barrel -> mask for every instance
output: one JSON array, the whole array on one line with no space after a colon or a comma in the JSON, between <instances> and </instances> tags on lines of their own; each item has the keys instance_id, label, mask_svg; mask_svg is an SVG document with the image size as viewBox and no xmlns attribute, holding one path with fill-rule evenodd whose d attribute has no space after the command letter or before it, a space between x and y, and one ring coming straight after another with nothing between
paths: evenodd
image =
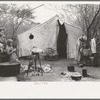
<instances>
[{"instance_id":1,"label":"barrel","mask_svg":"<svg viewBox=\"0 0 100 100\"><path fill-rule=\"evenodd\" d=\"M7 77L16 76L20 74L20 63L15 63L3 62L5 63L0 63L0 76L3 77Z\"/></svg>"}]
</instances>

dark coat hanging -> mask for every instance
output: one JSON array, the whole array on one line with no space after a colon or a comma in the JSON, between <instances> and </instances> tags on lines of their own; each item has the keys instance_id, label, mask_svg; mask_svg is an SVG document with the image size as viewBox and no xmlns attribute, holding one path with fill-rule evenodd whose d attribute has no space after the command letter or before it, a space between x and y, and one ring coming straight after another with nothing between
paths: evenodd
<instances>
[{"instance_id":1,"label":"dark coat hanging","mask_svg":"<svg viewBox=\"0 0 100 100\"><path fill-rule=\"evenodd\" d=\"M67 44L66 46L67 42L67 39L68 35L67 35L64 23L61 25L59 21L60 20L56 20L58 21L59 28L59 32L57 40L57 50L59 58L66 58L67 56Z\"/></svg>"}]
</instances>

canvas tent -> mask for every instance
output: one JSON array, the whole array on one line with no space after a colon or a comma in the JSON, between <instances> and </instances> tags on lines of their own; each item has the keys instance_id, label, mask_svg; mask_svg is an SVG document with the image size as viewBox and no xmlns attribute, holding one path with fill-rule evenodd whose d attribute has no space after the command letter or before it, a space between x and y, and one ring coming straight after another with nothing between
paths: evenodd
<instances>
[{"instance_id":1,"label":"canvas tent","mask_svg":"<svg viewBox=\"0 0 100 100\"><path fill-rule=\"evenodd\" d=\"M31 53L32 48L35 46L39 48L44 49L44 50L49 47L54 49L57 50L57 40L59 32L59 26L57 20L59 20L60 24L62 20L58 17L60 16L55 15L57 16L55 16L49 20L44 23L32 28L29 30L25 32L20 34L17 36L18 40L19 58L20 57L25 56L29 56ZM64 23L66 31L66 32L68 35L67 41L66 44L66 48L67 58L74 58L76 54L76 43L77 39L81 36L82 32L81 30L73 26L68 24L65 21ZM30 39L30 37L32 38L34 39Z\"/></svg>"}]
</instances>

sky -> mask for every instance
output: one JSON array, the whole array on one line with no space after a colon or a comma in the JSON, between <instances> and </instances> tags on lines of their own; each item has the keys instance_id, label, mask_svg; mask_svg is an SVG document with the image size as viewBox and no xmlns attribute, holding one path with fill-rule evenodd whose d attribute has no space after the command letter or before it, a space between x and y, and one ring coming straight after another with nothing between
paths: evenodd
<instances>
[{"instance_id":1,"label":"sky","mask_svg":"<svg viewBox=\"0 0 100 100\"><path fill-rule=\"evenodd\" d=\"M61 17L63 16L60 13L65 14L61 10L59 10L59 13L58 10L56 11L55 6L56 4L46 4L34 10L34 13L33 13L36 17L35 17L34 22L36 22L36 23L43 23L45 22L56 15L59 15ZM33 8L38 6L42 4L29 4L30 7ZM70 17L73 20L76 18L72 17L72 15L70 15L70 13L67 13L68 16L67 17ZM66 21L67 23L71 24L69 20L67 20L67 19L69 19L69 18L66 19ZM57 4L57 5L59 5ZM60 5L61 6L61 4ZM72 17L72 18L71 17Z\"/></svg>"},{"instance_id":2,"label":"sky","mask_svg":"<svg viewBox=\"0 0 100 100\"><path fill-rule=\"evenodd\" d=\"M20 7L21 6L26 7L24 6L28 7L25 5L27 5L32 9L41 5L44 4L44 5L38 8L37 8L34 10L32 11L34 12L33 15L36 16L35 19L33 19L34 22L39 23L43 23L50 19L56 15L58 15L64 19L64 21L65 21L70 24L72 22L68 19L74 20L75 18L72 16L74 15L72 11L71 10L72 14L71 13L67 13L67 15L64 15L66 13L61 11L63 10L59 9L60 6L61 8L63 4L63 6L66 4L62 3L43 3L45 2L39 3L34 2L30 3L25 3L19 2L21 3L15 2L14 4L18 4L16 5ZM13 4L14 3L11 3L9 4ZM64 18L65 16L65 20ZM63 18L62 16L63 15Z\"/></svg>"},{"instance_id":3,"label":"sky","mask_svg":"<svg viewBox=\"0 0 100 100\"><path fill-rule=\"evenodd\" d=\"M23 5L22 6L24 5L24 8L26 4L27 5L32 9L43 4L44 4L44 5L38 8L37 8L34 10L32 11L34 12L33 15L36 16L35 19L33 19L34 22L39 23L44 23L45 22L56 15L60 15L61 17L61 14L59 14L63 12L59 11L60 13L58 13L58 9L56 12L57 7L55 10L55 6L57 5L61 6L65 4L63 3L43 3L45 2L39 3L35 2L29 3L25 3L19 2L21 3L18 2L13 3L18 5L17 6L21 7L19 6ZM70 17L70 14L66 14L69 15L67 17L69 16L71 19L72 14ZM67 22L69 23L67 19L70 19L68 18L66 18ZM8 2L11 4L14 4L12 3Z\"/></svg>"},{"instance_id":4,"label":"sky","mask_svg":"<svg viewBox=\"0 0 100 100\"><path fill-rule=\"evenodd\" d=\"M35 17L34 22L36 22L36 23L43 23L56 15L57 13L57 12L52 10L52 9L49 9L48 7L46 7L47 5L43 3L33 3L31 4L29 3L27 4L32 9L39 6L41 7L37 8L35 10L33 10L33 15L37 17ZM20 5L23 5L23 4L18 4L19 7L20 7ZM44 4L43 6L40 6L41 5ZM25 4L25 3L24 3Z\"/></svg>"},{"instance_id":5,"label":"sky","mask_svg":"<svg viewBox=\"0 0 100 100\"><path fill-rule=\"evenodd\" d=\"M43 23L53 17L58 13L54 11L49 9L44 6L42 6L34 10L34 15L37 17L33 20L37 23ZM30 5L30 6L34 7L31 5Z\"/></svg>"},{"instance_id":6,"label":"sky","mask_svg":"<svg viewBox=\"0 0 100 100\"><path fill-rule=\"evenodd\" d=\"M35 10L35 15L38 17L35 18L35 22L39 22L42 23L46 21L57 14L57 13L48 9L45 9L45 7L41 7L40 9Z\"/></svg>"}]
</instances>

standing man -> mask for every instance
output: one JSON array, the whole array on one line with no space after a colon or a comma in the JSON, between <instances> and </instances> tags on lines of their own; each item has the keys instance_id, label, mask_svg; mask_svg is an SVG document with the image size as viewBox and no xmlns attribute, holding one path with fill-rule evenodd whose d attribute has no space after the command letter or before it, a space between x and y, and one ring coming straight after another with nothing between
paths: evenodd
<instances>
[{"instance_id":1,"label":"standing man","mask_svg":"<svg viewBox=\"0 0 100 100\"><path fill-rule=\"evenodd\" d=\"M76 52L77 51L76 55L76 59L78 62L82 62L84 58L83 55L84 57L83 52L83 50L86 46L87 37L86 36L82 36L80 37L79 37L76 44L76 50L77 48Z\"/></svg>"}]
</instances>

